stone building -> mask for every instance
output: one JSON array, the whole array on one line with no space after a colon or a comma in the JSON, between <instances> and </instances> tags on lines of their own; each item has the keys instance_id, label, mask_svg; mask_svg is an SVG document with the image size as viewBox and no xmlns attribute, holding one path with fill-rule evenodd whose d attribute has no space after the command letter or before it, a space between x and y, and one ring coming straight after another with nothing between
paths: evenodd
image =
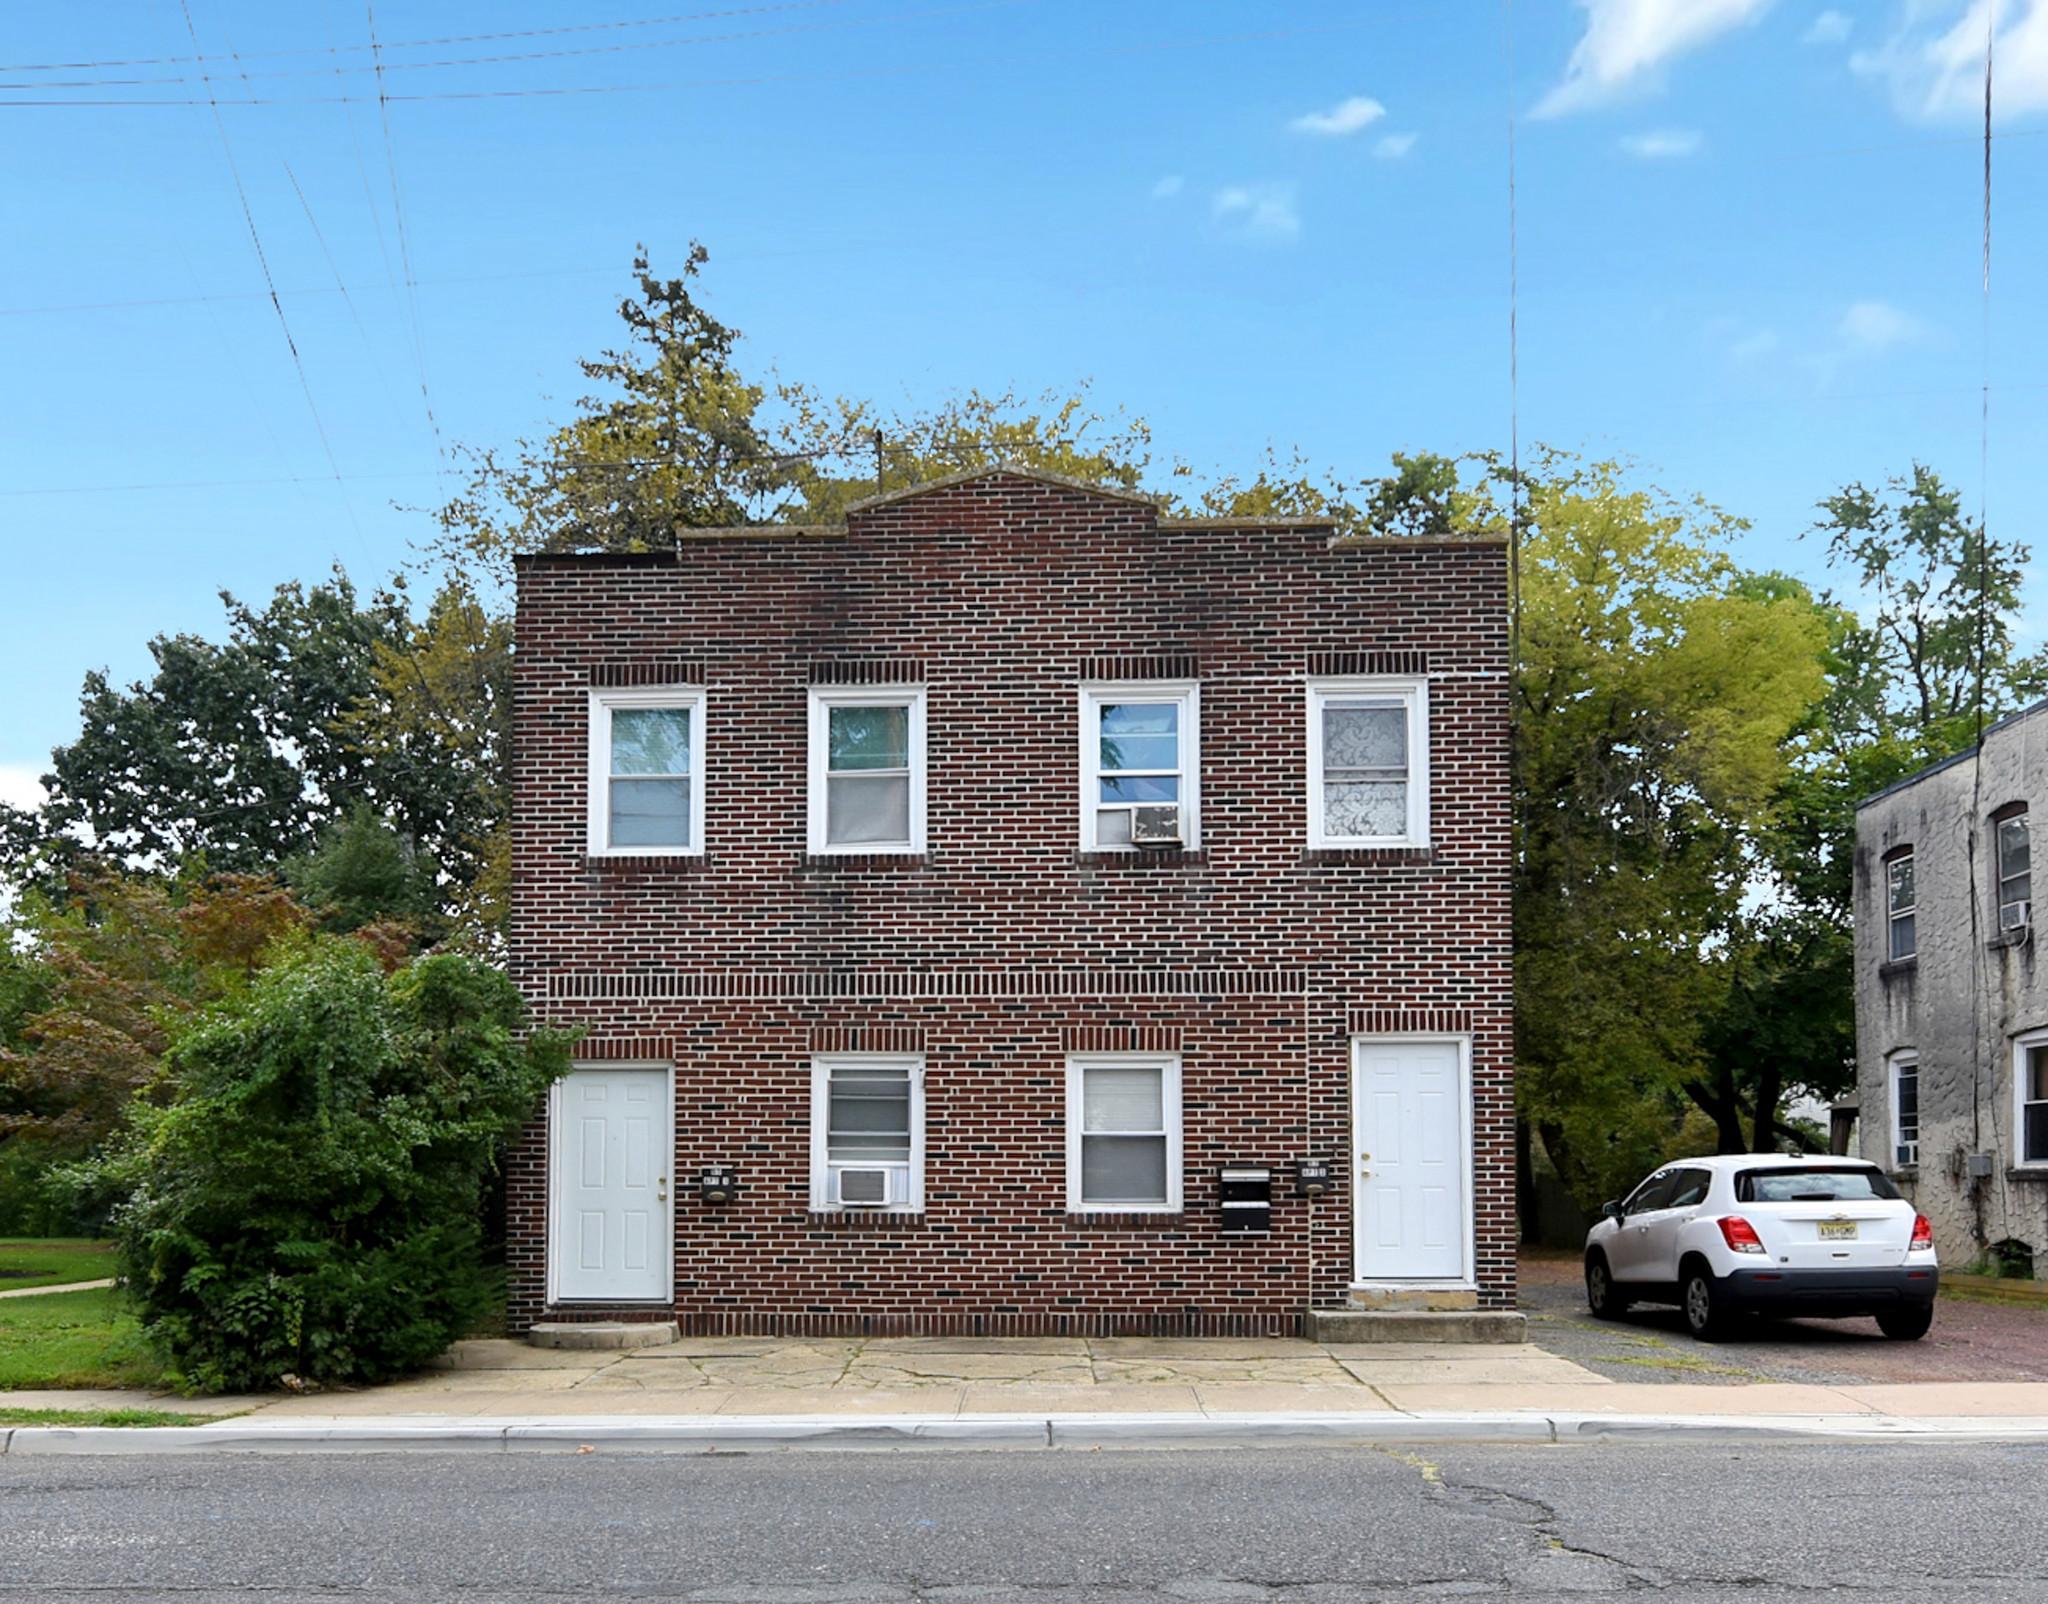
<instances>
[{"instance_id":1,"label":"stone building","mask_svg":"<svg viewBox=\"0 0 2048 1604\"><path fill-rule=\"evenodd\" d=\"M514 1329L547 1319L671 1315L696 1333L1288 1335L1355 1296L1429 1308L1511 1310L1515 1300L1507 648L1504 544L1496 537L1348 539L1311 520L1171 519L1150 498L1006 468L870 499L840 527L688 531L670 552L527 556L518 565L512 969L541 1018L584 1029L577 1064L516 1156L510 1178Z\"/></svg>"},{"instance_id":2,"label":"stone building","mask_svg":"<svg viewBox=\"0 0 2048 1604\"><path fill-rule=\"evenodd\" d=\"M1860 1143L1864 1156L1883 1163L1933 1223L1944 1262L1957 1270L1988 1256L2027 1262L2048 1244L2048 965L2039 961L2031 889L2031 831L2036 820L2048 820L2048 701L1987 728L1980 746L1927 769L1859 805L1854 872Z\"/></svg>"}]
</instances>

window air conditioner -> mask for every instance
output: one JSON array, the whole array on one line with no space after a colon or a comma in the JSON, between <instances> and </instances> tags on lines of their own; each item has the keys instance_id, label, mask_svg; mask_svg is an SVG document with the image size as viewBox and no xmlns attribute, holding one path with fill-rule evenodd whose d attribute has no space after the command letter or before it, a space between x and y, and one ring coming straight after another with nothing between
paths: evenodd
<instances>
[{"instance_id":1,"label":"window air conditioner","mask_svg":"<svg viewBox=\"0 0 2048 1604\"><path fill-rule=\"evenodd\" d=\"M1132 810L1131 840L1135 846L1180 846L1183 842L1181 807L1177 804L1139 805Z\"/></svg>"},{"instance_id":2,"label":"window air conditioner","mask_svg":"<svg viewBox=\"0 0 2048 1604\"><path fill-rule=\"evenodd\" d=\"M849 1167L836 1170L836 1202L846 1207L886 1207L902 1202L903 1183L907 1178L900 1169L882 1166L868 1167Z\"/></svg>"},{"instance_id":3,"label":"window air conditioner","mask_svg":"<svg viewBox=\"0 0 2048 1604\"><path fill-rule=\"evenodd\" d=\"M2031 929L2031 903L2023 901L2003 905L2000 910L2000 919L2001 929L2009 931Z\"/></svg>"}]
</instances>

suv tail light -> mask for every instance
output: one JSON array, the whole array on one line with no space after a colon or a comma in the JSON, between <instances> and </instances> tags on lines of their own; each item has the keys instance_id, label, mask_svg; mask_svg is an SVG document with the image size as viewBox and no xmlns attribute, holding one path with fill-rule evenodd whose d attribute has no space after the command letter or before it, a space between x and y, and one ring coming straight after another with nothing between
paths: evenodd
<instances>
[{"instance_id":1,"label":"suv tail light","mask_svg":"<svg viewBox=\"0 0 2048 1604\"><path fill-rule=\"evenodd\" d=\"M1764 1255L1766 1250L1752 1225L1745 1219L1739 1216L1729 1216L1720 1218L1717 1223L1727 1245L1734 1252Z\"/></svg>"},{"instance_id":2,"label":"suv tail light","mask_svg":"<svg viewBox=\"0 0 2048 1604\"><path fill-rule=\"evenodd\" d=\"M1934 1247L1933 1233L1931 1223L1924 1214L1916 1214L1913 1225L1909 1247L1909 1251L1932 1251Z\"/></svg>"}]
</instances>

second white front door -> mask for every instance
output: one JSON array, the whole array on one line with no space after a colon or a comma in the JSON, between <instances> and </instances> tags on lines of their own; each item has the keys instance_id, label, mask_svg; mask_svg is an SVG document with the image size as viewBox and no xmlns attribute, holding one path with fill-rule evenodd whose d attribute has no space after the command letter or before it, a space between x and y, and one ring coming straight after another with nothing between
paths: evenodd
<instances>
[{"instance_id":1,"label":"second white front door","mask_svg":"<svg viewBox=\"0 0 2048 1604\"><path fill-rule=\"evenodd\" d=\"M672 1298L670 1181L673 1150L669 1073L664 1069L578 1069L559 1082L554 1093L550 1162L553 1226L550 1243L552 1296L557 1301L668 1301Z\"/></svg>"},{"instance_id":2,"label":"second white front door","mask_svg":"<svg viewBox=\"0 0 2048 1604\"><path fill-rule=\"evenodd\" d=\"M1470 1117L1464 1045L1458 1040L1355 1039L1353 1065L1355 1279L1361 1283L1399 1282L1462 1283L1470 1279Z\"/></svg>"}]
</instances>

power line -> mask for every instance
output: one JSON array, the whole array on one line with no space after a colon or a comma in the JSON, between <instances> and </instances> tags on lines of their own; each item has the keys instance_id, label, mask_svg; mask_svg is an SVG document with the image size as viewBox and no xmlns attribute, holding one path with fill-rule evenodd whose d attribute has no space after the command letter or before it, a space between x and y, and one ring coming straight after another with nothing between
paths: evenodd
<instances>
[{"instance_id":1,"label":"power line","mask_svg":"<svg viewBox=\"0 0 2048 1604\"><path fill-rule=\"evenodd\" d=\"M323 67L283 69L244 75L272 79L320 76L350 72L377 72L453 68L574 58L711 43L738 41L869 26L876 23L933 18L1037 4L1041 0L980 0L973 4L892 13L827 22L725 33L509 54L410 61L382 60L382 52L373 51L372 62L357 65L331 64ZM0 90L23 87L39 89L64 88L128 87L188 81L182 74L155 77L44 81L29 85L0 85Z\"/></svg>"},{"instance_id":2,"label":"power line","mask_svg":"<svg viewBox=\"0 0 2048 1604\"><path fill-rule=\"evenodd\" d=\"M1111 58L1193 48L1322 35L1384 25L1409 12L1327 25L1024 56L989 57L963 61L651 83L411 93L375 97L381 103L572 97L847 80L1036 66L1062 62ZM0 108L104 107L125 108L199 105L199 99L161 98L3 100ZM368 104L372 97L341 96L278 96L206 102L218 105L279 105Z\"/></svg>"},{"instance_id":3,"label":"power line","mask_svg":"<svg viewBox=\"0 0 2048 1604\"><path fill-rule=\"evenodd\" d=\"M212 79L202 74L202 80L207 86L214 119L246 223L269 293L269 297L293 360L310 413L337 486L341 485L341 472L311 390L303 362L278 295L241 178L218 104L211 96ZM199 46L188 0L179 1L196 52ZM343 505L360 541L361 528L346 494L342 489Z\"/></svg>"},{"instance_id":4,"label":"power line","mask_svg":"<svg viewBox=\"0 0 2048 1604\"><path fill-rule=\"evenodd\" d=\"M806 9L847 3L847 0L790 0L786 3L609 22L418 40L386 42L384 49L393 50L551 36ZM179 65L221 59L200 54L190 57L133 58L97 61L0 65L0 71L96 70L138 66ZM368 46L330 46L250 53L250 59L275 59L327 53L363 52Z\"/></svg>"},{"instance_id":5,"label":"power line","mask_svg":"<svg viewBox=\"0 0 2048 1604\"><path fill-rule=\"evenodd\" d=\"M427 418L438 448L441 435L428 390L424 347L418 309L417 282L411 261L407 231L390 124L389 101L385 91L381 56L378 51L372 0L365 0L366 20L373 60L376 64L377 101L385 148L409 312L420 391Z\"/></svg>"}]
</instances>

